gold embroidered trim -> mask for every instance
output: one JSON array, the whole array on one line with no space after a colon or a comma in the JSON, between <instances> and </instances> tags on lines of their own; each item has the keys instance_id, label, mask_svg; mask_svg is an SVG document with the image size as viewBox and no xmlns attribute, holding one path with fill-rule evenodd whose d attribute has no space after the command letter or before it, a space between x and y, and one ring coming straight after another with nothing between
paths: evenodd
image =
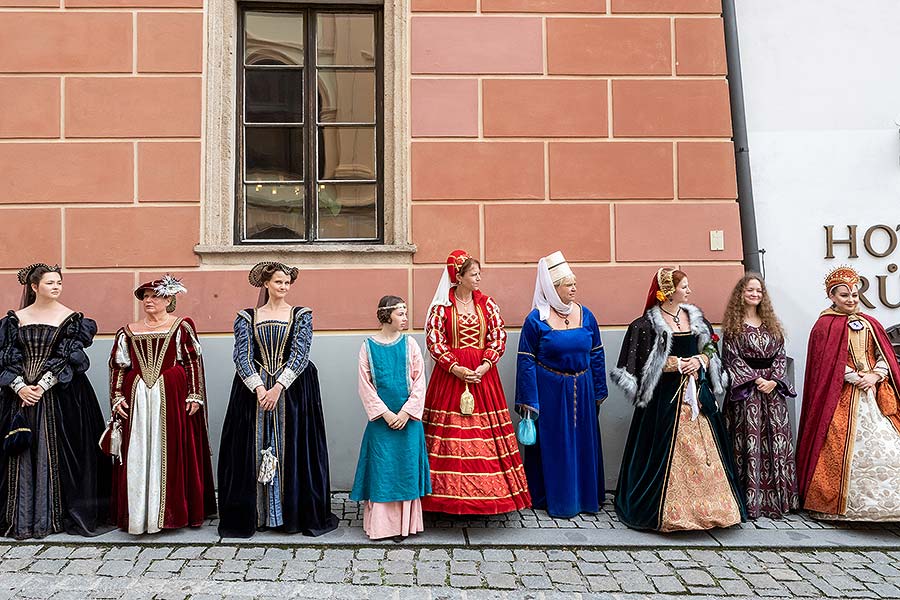
<instances>
[{"instance_id":1,"label":"gold embroidered trim","mask_svg":"<svg viewBox=\"0 0 900 600\"><path fill-rule=\"evenodd\" d=\"M495 457L493 456L489 459L479 456L462 456L443 454L429 453L429 458L446 458L460 460L491 460ZM518 450L514 452L506 452L496 455L496 458L507 458L516 454L518 454Z\"/></svg>"},{"instance_id":2,"label":"gold embroidered trim","mask_svg":"<svg viewBox=\"0 0 900 600\"><path fill-rule=\"evenodd\" d=\"M160 392L160 413L161 435L161 473L160 496L160 506L158 518L158 527L162 530L164 523L164 519L166 507L167 457L167 425L166 420L167 412L165 387L164 381L159 384Z\"/></svg>"},{"instance_id":3,"label":"gold embroidered trim","mask_svg":"<svg viewBox=\"0 0 900 600\"><path fill-rule=\"evenodd\" d=\"M153 388L159 378L166 353L173 337L173 333L181 322L183 318L177 318L167 332L159 333L143 333L135 334L126 326L125 331L130 340L141 371L141 377L149 389ZM156 340L163 340L161 345L157 346Z\"/></svg>"},{"instance_id":4,"label":"gold embroidered trim","mask_svg":"<svg viewBox=\"0 0 900 600\"><path fill-rule=\"evenodd\" d=\"M430 438L448 441L470 442L474 441L491 442L498 439L514 437L515 435L512 431L511 433L493 437L485 438L454 438L430 434L426 434L426 438Z\"/></svg>"},{"instance_id":5,"label":"gold embroidered trim","mask_svg":"<svg viewBox=\"0 0 900 600\"><path fill-rule=\"evenodd\" d=\"M466 472L452 471L448 471L430 470L431 474L444 475L457 475L469 477L469 476L482 477L501 476L511 471L517 471L522 467L516 466L511 469L489 473Z\"/></svg>"},{"instance_id":6,"label":"gold embroidered trim","mask_svg":"<svg viewBox=\"0 0 900 600\"><path fill-rule=\"evenodd\" d=\"M502 496L463 496L439 494L430 494L427 496L438 498L440 498L470 500L500 500L509 498L527 493L527 490L521 490Z\"/></svg>"}]
</instances>

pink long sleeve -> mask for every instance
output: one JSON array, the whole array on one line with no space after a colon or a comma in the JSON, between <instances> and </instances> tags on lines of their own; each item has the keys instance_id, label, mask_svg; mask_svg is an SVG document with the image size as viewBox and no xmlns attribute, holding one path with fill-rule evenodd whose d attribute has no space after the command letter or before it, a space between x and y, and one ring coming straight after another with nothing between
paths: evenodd
<instances>
[{"instance_id":1,"label":"pink long sleeve","mask_svg":"<svg viewBox=\"0 0 900 600\"><path fill-rule=\"evenodd\" d=\"M368 357L367 347L367 343L363 342L360 350L358 359L359 367L358 392L369 421L373 421L381 417L388 409L384 402L380 399L371 378L371 370Z\"/></svg>"},{"instance_id":2,"label":"pink long sleeve","mask_svg":"<svg viewBox=\"0 0 900 600\"><path fill-rule=\"evenodd\" d=\"M426 387L424 363L421 351L415 340L411 337L407 335L409 373L410 379L410 395L402 409L412 418L416 420L421 420L424 410Z\"/></svg>"}]
</instances>

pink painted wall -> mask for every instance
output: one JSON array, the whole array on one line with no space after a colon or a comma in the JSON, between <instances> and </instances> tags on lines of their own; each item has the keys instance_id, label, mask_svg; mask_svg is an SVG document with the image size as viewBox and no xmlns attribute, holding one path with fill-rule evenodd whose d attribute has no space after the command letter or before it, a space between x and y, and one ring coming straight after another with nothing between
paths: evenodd
<instances>
[{"instance_id":1,"label":"pink painted wall","mask_svg":"<svg viewBox=\"0 0 900 600\"><path fill-rule=\"evenodd\" d=\"M410 266L351 266L302 270L295 301L313 306L320 331L371 328L373 306L382 293L397 293L410 299L417 324L421 324L447 251L461 246L483 259L485 291L496 297L511 325L518 324L530 307L536 258L561 248L579 275L580 295L606 325L625 325L639 312L650 276L660 264L679 265L690 274L696 298L712 319L719 319L725 295L741 272L740 236L720 4L706 0L480 0L411 0L411 241L419 247ZM191 292L180 303L179 313L192 315L203 332L229 332L234 311L253 302L256 292L246 284L245 272L204 267L192 249L199 240L202 126L203 0L65 0L0 0L0 107L0 178L6 186L0 205L0 300L4 308L16 306L20 292L13 275L18 267L37 260L62 263L66 270L65 302L97 318L103 332L111 332L136 314L130 289L138 282L169 269L184 277ZM710 229L725 231L725 251L709 251Z\"/></svg>"}]
</instances>

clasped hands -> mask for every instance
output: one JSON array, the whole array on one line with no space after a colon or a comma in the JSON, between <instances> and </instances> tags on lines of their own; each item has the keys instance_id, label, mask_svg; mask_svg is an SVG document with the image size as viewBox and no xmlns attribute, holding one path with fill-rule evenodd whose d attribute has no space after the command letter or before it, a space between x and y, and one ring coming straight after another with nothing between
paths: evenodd
<instances>
[{"instance_id":1,"label":"clasped hands","mask_svg":"<svg viewBox=\"0 0 900 600\"><path fill-rule=\"evenodd\" d=\"M875 391L876 386L882 379L877 373L870 372L866 373L859 373L859 380L854 383L854 385L864 391Z\"/></svg>"},{"instance_id":2,"label":"clasped hands","mask_svg":"<svg viewBox=\"0 0 900 600\"><path fill-rule=\"evenodd\" d=\"M485 360L474 370L469 369L457 364L450 368L450 373L467 383L472 383L476 384L480 382L482 378L492 366L490 362Z\"/></svg>"},{"instance_id":3,"label":"clasped hands","mask_svg":"<svg viewBox=\"0 0 900 600\"><path fill-rule=\"evenodd\" d=\"M410 417L410 415L403 410L398 411L398 413L394 413L387 409L381 416L391 429L398 430L403 429L406 425Z\"/></svg>"},{"instance_id":4,"label":"clasped hands","mask_svg":"<svg viewBox=\"0 0 900 600\"><path fill-rule=\"evenodd\" d=\"M777 387L777 382L772 380L767 380L759 376L754 382L756 385L757 389L765 394L769 394Z\"/></svg>"},{"instance_id":5,"label":"clasped hands","mask_svg":"<svg viewBox=\"0 0 900 600\"><path fill-rule=\"evenodd\" d=\"M21 406L23 407L36 405L41 398L44 392L43 388L37 385L32 385L28 386L25 386L19 389L17 393L21 400Z\"/></svg>"},{"instance_id":6,"label":"clasped hands","mask_svg":"<svg viewBox=\"0 0 900 600\"><path fill-rule=\"evenodd\" d=\"M696 378L698 373L702 366L700 359L695 356L685 360L679 359L679 369L682 374Z\"/></svg>"},{"instance_id":7,"label":"clasped hands","mask_svg":"<svg viewBox=\"0 0 900 600\"><path fill-rule=\"evenodd\" d=\"M274 386L267 391L264 386L258 386L255 391L259 406L265 411L273 411L284 388L281 383L276 382Z\"/></svg>"}]
</instances>

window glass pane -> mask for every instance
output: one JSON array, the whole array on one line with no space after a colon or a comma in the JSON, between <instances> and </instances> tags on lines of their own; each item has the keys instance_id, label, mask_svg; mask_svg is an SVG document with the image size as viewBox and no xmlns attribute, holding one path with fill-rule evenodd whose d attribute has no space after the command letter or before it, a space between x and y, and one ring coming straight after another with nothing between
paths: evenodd
<instances>
[{"instance_id":1,"label":"window glass pane","mask_svg":"<svg viewBox=\"0 0 900 600\"><path fill-rule=\"evenodd\" d=\"M329 69L318 70L318 88L319 122L354 123L374 123L375 117L375 71L337 71Z\"/></svg>"},{"instance_id":2,"label":"window glass pane","mask_svg":"<svg viewBox=\"0 0 900 600\"><path fill-rule=\"evenodd\" d=\"M375 127L335 127L319 127L318 154L318 167L319 179L375 179L376 175L375 162Z\"/></svg>"},{"instance_id":3,"label":"window glass pane","mask_svg":"<svg viewBox=\"0 0 900 600\"><path fill-rule=\"evenodd\" d=\"M317 65L354 66L375 66L374 35L374 14L350 14L318 13L316 17L317 23Z\"/></svg>"},{"instance_id":4,"label":"window glass pane","mask_svg":"<svg viewBox=\"0 0 900 600\"><path fill-rule=\"evenodd\" d=\"M303 14L248 11L245 15L244 63L250 65L304 65L304 43Z\"/></svg>"},{"instance_id":5,"label":"window glass pane","mask_svg":"<svg viewBox=\"0 0 900 600\"><path fill-rule=\"evenodd\" d=\"M318 237L329 239L374 239L377 235L376 219L377 215L376 203L377 193L375 184L319 184L318 189Z\"/></svg>"},{"instance_id":6,"label":"window glass pane","mask_svg":"<svg viewBox=\"0 0 900 600\"><path fill-rule=\"evenodd\" d=\"M304 190L303 185L257 184L245 186L246 221L246 239L255 240L301 240L305 239Z\"/></svg>"},{"instance_id":7,"label":"window glass pane","mask_svg":"<svg viewBox=\"0 0 900 600\"><path fill-rule=\"evenodd\" d=\"M268 180L272 181L303 180L303 168L302 129L298 127L246 127L245 135L246 181Z\"/></svg>"},{"instance_id":8,"label":"window glass pane","mask_svg":"<svg viewBox=\"0 0 900 600\"><path fill-rule=\"evenodd\" d=\"M246 113L245 122L253 123L260 122L299 123L303 121L302 105L303 73L302 69L247 69L245 73L245 101Z\"/></svg>"}]
</instances>

